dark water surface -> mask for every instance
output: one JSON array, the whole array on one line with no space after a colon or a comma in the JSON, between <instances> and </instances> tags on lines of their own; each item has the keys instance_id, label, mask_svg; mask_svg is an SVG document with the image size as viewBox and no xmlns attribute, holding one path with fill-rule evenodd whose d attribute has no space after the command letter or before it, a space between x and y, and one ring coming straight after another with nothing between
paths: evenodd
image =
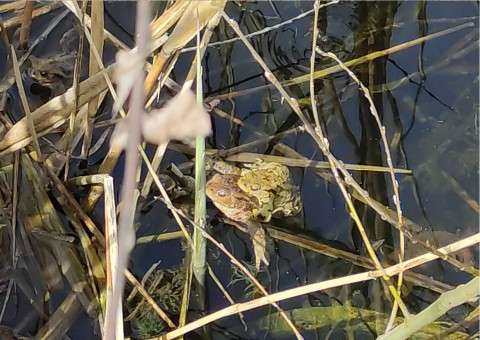
<instances>
[{"instance_id":1,"label":"dark water surface","mask_svg":"<svg viewBox=\"0 0 480 340\"><path fill-rule=\"evenodd\" d=\"M468 197L478 204L479 196L478 99L478 4L474 2L399 1L341 3L321 8L317 44L324 50L334 52L344 62L469 22L471 26L351 68L369 89L385 128L395 168L412 169L413 175L397 175L403 214L425 229L418 237L428 237L430 243L447 244L478 231L478 208L468 204ZM300 122L275 89L265 87L244 95L236 92L269 84L260 68L241 41L208 48L204 61L204 96L211 98L232 92L232 99L220 101L219 108L244 122L241 127L214 115L214 134L207 139L208 148L227 149L276 134L298 126ZM343 71L315 80L320 120L333 154L345 163L387 166L378 128L358 87ZM271 221L273 226L357 254L367 254L337 185L313 169L291 168L296 183L300 185L304 209L300 216ZM331 258L278 241L268 271L259 274L259 278L270 293L363 271L345 261ZM308 74L311 51L313 13L301 19L249 39L280 82ZM357 307L388 313L392 309L379 282L370 281L284 301L280 304L285 310L350 303ZM227 13L236 19L245 35L275 25L313 9L311 1L261 1L227 5ZM212 326L212 338L219 339L295 338L291 333L270 333L259 326L258 320L273 312L269 306L245 313L246 331L237 316L221 319ZM160 268L180 266L184 254L179 240L137 246L132 255L132 271L141 278L154 262L161 261ZM380 241L383 255L398 247L398 232L371 210L358 201L356 208L371 240ZM322 161L327 160L307 133L295 133L269 143L262 143L245 151L281 155L278 146L283 143L308 159ZM134 29L134 2L106 2L110 16L106 19L106 27L131 46ZM246 234L213 220L210 233L240 259L252 262L250 243ZM394 208L390 178L383 173L350 172L371 197L385 205ZM142 214L138 236L179 230L162 202L155 202L150 210ZM471 276L455 269L445 262L436 261L418 270L441 282L456 285L469 281ZM231 263L220 251L208 245L208 261L225 288L232 281ZM437 298L438 294L414 287L404 299L411 313L417 313ZM230 304L213 282L208 279L208 301L211 313ZM181 55L172 77L182 84L193 57L192 51ZM289 94L300 101L310 99L309 83L288 87ZM236 302L245 301L246 282L237 282L227 288ZM189 160L190 156L168 150L163 162L162 170L172 162L179 164ZM222 41L236 36L222 21L214 35L214 41ZM325 339L333 327L324 327L317 331L301 331L307 339ZM316 70L320 70L336 64L329 59L317 56ZM350 337L340 324L330 336L336 340ZM80 339L83 327L69 332L71 338ZM355 338L374 338L373 333L355 333ZM313 123L312 109L307 105L303 111ZM451 315L452 320L460 321L463 310ZM118 183L121 176L121 161L115 172ZM218 212L212 206L208 215L213 219ZM478 255L475 249L472 261L478 267ZM39 47L37 55L48 51ZM34 31L43 29L37 22ZM82 319L83 326L91 321ZM42 18L43 25L49 18ZM113 51L106 56L113 58Z\"/></svg>"},{"instance_id":2,"label":"dark water surface","mask_svg":"<svg viewBox=\"0 0 480 340\"><path fill-rule=\"evenodd\" d=\"M335 52L344 62L467 22L474 22L473 26L353 68L364 84L375 91L373 98L386 129L395 167L411 169L413 176L398 175L403 214L426 229L430 242L444 244L473 233L478 229L478 212L468 205L457 189L461 188L478 203L478 19L471 16L479 10L475 3L421 2L359 2L334 5L321 10L319 46L325 50ZM346 163L359 164L386 165L379 133L365 100L343 71L316 81L320 118L334 154ZM304 208L303 217L273 221L273 225L364 255L365 250L346 209L344 199L335 184L326 181L311 169L291 168L296 181L301 186ZM243 126L232 125L227 119L216 117L214 135L207 140L212 148L227 149L287 130L300 123L276 90L263 89L222 102L220 108L245 122ZM258 275L270 293L336 277L357 271L343 261L336 260L278 242L268 272ZM280 81L308 73L311 48L313 14L291 24L249 39ZM212 97L268 84L261 68L250 56L243 44L238 42L210 48L205 57L205 92ZM279 23L311 9L312 2L274 2L278 15L268 2L246 3L242 8L229 3L228 13L237 18L244 33L250 33ZM281 302L284 309L345 303L360 291L362 298L355 306L389 313L391 307L382 297L380 284L372 282L302 297ZM214 326L214 338L256 338L275 336L253 327L258 319L269 313L270 308L261 308L245 313L248 330L244 330L237 317L224 318ZM371 210L358 203L357 209L371 239L382 240L387 249L398 247L397 233ZM327 160L307 134L295 134L270 144L264 143L247 151L274 154L275 145L283 142L308 159ZM375 200L393 208L392 191L388 177L383 174L355 172L354 176ZM215 223L211 233L240 259L250 257L249 244L245 235L231 227ZM173 260L170 253L180 245L174 241L157 246L140 247L135 252L135 264L146 269L150 264L145 258L161 259L166 267L181 259ZM469 281L470 275L457 271L448 264L437 262L422 268L423 272L443 282L455 285ZM209 247L209 262L225 287L231 281L229 260L213 247ZM412 312L418 312L436 297L416 288L405 298ZM209 301L212 311L229 305L214 283L209 280ZM308 83L288 88L291 96L300 99L309 97ZM237 282L228 288L235 301L244 301L245 285ZM181 56L185 69L179 64L174 73L177 80L184 79L192 53ZM222 40L235 36L222 22L216 39ZM321 69L333 65L333 61L318 57L316 68ZM166 212L162 209L146 219L156 221ZM161 224L162 229L168 225L175 229L175 223L171 220ZM329 331L323 328L316 336L323 339ZM345 334L336 332L334 338L344 338ZM171 153L171 160L177 161L179 156ZM315 336L313 331L304 334L309 338ZM310 108L303 111L312 118ZM156 223L147 230L154 231Z\"/></svg>"}]
</instances>

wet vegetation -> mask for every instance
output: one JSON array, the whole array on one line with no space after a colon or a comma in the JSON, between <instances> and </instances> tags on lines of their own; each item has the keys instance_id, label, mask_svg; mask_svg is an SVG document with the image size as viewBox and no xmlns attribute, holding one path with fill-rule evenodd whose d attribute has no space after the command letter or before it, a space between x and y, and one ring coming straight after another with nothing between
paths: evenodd
<instances>
[{"instance_id":1,"label":"wet vegetation","mask_svg":"<svg viewBox=\"0 0 480 340\"><path fill-rule=\"evenodd\" d=\"M478 4L473 2L383 1L376 2L252 1L65 2L4 2L0 3L2 42L0 144L0 235L1 247L0 332L5 339L164 338L288 339L292 338L367 339L478 339L479 308L478 233L479 194L478 97Z\"/></svg>"}]
</instances>

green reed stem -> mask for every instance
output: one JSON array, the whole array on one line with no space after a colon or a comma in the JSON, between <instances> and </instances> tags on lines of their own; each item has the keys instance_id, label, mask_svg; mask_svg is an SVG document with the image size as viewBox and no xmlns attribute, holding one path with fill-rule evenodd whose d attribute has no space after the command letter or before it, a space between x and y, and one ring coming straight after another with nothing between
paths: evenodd
<instances>
[{"instance_id":1,"label":"green reed stem","mask_svg":"<svg viewBox=\"0 0 480 340\"><path fill-rule=\"evenodd\" d=\"M206 223L206 182L205 159L205 137L196 137L195 168L195 204L194 221L198 225L204 230ZM206 241L202 234L201 230L194 228L194 243L193 266L193 274L199 285L199 293L204 291L206 268ZM196 93L197 105L203 108L203 96L201 64L201 56L199 28L198 27L197 36L196 69L197 73L196 78ZM205 301L200 296L199 301Z\"/></svg>"}]
</instances>

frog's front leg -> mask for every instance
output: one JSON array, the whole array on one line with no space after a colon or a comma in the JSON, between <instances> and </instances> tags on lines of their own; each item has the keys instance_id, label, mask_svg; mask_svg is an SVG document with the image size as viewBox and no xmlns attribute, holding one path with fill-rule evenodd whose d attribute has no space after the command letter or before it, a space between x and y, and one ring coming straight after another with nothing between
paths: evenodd
<instances>
[{"instance_id":1,"label":"frog's front leg","mask_svg":"<svg viewBox=\"0 0 480 340\"><path fill-rule=\"evenodd\" d=\"M63 83L59 82L60 83L56 83L51 86L50 85L51 92L50 98L56 97L66 92L67 88Z\"/></svg>"},{"instance_id":2,"label":"frog's front leg","mask_svg":"<svg viewBox=\"0 0 480 340\"><path fill-rule=\"evenodd\" d=\"M252 211L254 218L260 221L268 223L271 219L273 213L274 207L272 201L268 201L264 203L255 208L252 209Z\"/></svg>"}]
</instances>

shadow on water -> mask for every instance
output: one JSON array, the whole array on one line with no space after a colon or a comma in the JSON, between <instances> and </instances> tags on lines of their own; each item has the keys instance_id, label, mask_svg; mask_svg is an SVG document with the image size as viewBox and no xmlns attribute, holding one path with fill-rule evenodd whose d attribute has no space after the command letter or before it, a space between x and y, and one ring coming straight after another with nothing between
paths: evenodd
<instances>
[{"instance_id":1,"label":"shadow on water","mask_svg":"<svg viewBox=\"0 0 480 340\"><path fill-rule=\"evenodd\" d=\"M434 246L446 245L478 230L478 174L479 160L478 137L478 18L469 17L479 9L475 3L393 1L373 2L362 1L336 4L322 8L319 15L317 44L322 50L335 53L343 63L472 20L475 26L351 67L359 79L369 90L387 134L394 167L412 170L412 175L396 174L404 216L422 227L414 235ZM229 95L216 106L228 116L213 115L214 132L207 140L207 147L226 151L260 139L266 140L242 151L320 161L327 160L310 137L296 129L302 123L274 88L264 87L244 95L241 91L269 84L263 71L239 40L207 49L204 61L204 89L207 99ZM374 339L393 308L391 299L384 281L374 280L310 294L281 302L282 308L292 314L305 338L332 339L357 338ZM342 71L315 80L314 87L322 129L328 138L332 153L346 164L387 165L379 130L368 103L356 84ZM271 231L285 232L357 255L368 256L364 244L345 204L345 200L329 172L310 168L291 167L295 182L299 185L304 209L298 216L271 220ZM272 250L270 265L257 276L270 293L360 272L365 270L345 260L320 254L277 239ZM313 12L301 19L249 39L280 82L308 74L311 52ZM227 14L236 19L245 34L262 30L311 10L312 2L260 2L228 3ZM277 316L273 307L261 307L245 313L246 330L237 316L221 319L212 325L211 334L213 339L246 339L293 338L291 331L268 318ZM162 242L139 244L131 255L131 271L140 278L158 261L163 269L180 267L184 256L182 243L179 239ZM398 232L372 209L358 200L354 200L355 208L384 265L397 262ZM208 263L236 302L243 302L259 294L232 266L228 258L213 246L208 245ZM211 221L209 232L238 258L253 263L251 244L248 235L220 220L221 214L212 206L207 210ZM179 230L178 226L163 203L149 198L139 216L137 237ZM351 171L353 176L373 199L394 209L393 192L389 176L381 172ZM107 3L107 27L128 44L132 44L134 26L130 16L125 17L125 10L134 8L134 3ZM468 281L471 277L445 262L435 261L416 270L444 284L454 286ZM410 312L416 314L438 298L438 292L406 282L402 296ZM318 323L301 314L300 309L316 316L326 312L317 307L336 307L341 306L377 312L361 318L340 318ZM288 93L301 103L304 114L314 123L308 82L288 87ZM28 274L7 271L7 279L13 277L43 294L47 290L37 266ZM33 336L41 318L23 323L18 316L2 320L2 327L21 330L20 335ZM228 302L212 280L208 279L208 313L228 306ZM177 151L174 146L165 153L160 173L164 173L171 163L182 165L191 161L191 155ZM189 52L181 55L171 77L181 82L188 71L193 54ZM92 322L84 313L68 334L77 339ZM216 42L234 38L235 34L222 20L214 35ZM467 306L460 306L446 317L453 322L461 322L470 311ZM477 249L457 254L463 260L478 267L478 256ZM317 55L316 69L321 70L336 64L331 60ZM98 153L82 171L96 173L99 159ZM407 258L423 253L421 248L410 246L407 250ZM192 209L189 199L174 202L186 210ZM30 295L20 297L18 303L25 308ZM40 312L42 300L33 299L33 304ZM95 212L100 225L103 213L100 207ZM94 139L105 138L103 130L94 134ZM118 183L122 172L118 167L114 174ZM111 60L114 54L111 50L106 56ZM19 104L15 93L13 107ZM60 301L63 292L53 296ZM478 329L471 327L468 331L474 333ZM192 315L199 316L192 307Z\"/></svg>"}]
</instances>

